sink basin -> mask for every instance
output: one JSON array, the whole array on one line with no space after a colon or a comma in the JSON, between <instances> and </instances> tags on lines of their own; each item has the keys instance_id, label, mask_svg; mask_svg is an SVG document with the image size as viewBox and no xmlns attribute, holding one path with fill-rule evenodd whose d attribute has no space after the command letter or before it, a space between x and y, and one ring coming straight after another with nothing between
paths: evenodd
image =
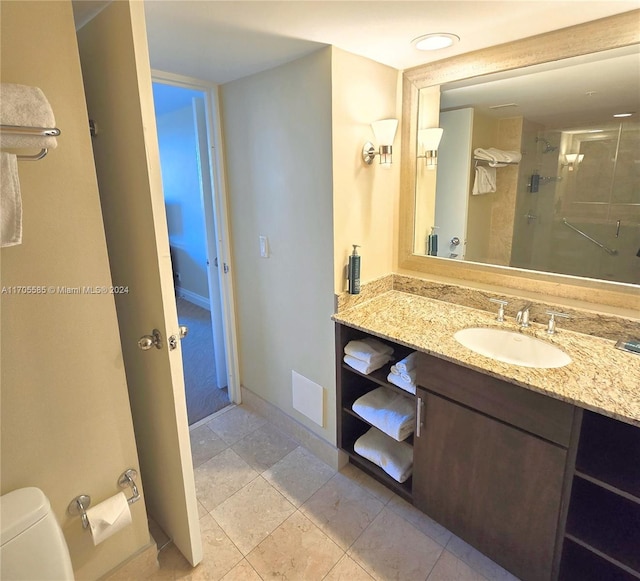
<instances>
[{"instance_id":1,"label":"sink basin","mask_svg":"<svg viewBox=\"0 0 640 581\"><path fill-rule=\"evenodd\" d=\"M526 367L539 368L555 368L562 367L571 362L571 358L560 349L549 343L521 333L505 330L490 328L467 328L454 333L454 338L465 347L477 353L503 362Z\"/></svg>"}]
</instances>

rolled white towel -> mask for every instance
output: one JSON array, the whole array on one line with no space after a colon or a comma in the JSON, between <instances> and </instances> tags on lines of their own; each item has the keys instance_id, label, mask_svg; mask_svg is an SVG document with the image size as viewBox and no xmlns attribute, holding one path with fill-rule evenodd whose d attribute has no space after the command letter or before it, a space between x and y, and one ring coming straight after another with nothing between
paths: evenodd
<instances>
[{"instance_id":1,"label":"rolled white towel","mask_svg":"<svg viewBox=\"0 0 640 581\"><path fill-rule=\"evenodd\" d=\"M52 108L42 90L37 87L7 83L1 83L0 88L0 124L13 126L55 128L55 119ZM54 148L58 145L56 138L51 136L18 135L1 132L0 137L0 147L7 148Z\"/></svg>"},{"instance_id":2,"label":"rolled white towel","mask_svg":"<svg viewBox=\"0 0 640 581\"><path fill-rule=\"evenodd\" d=\"M363 374L367 375L385 365L391 358L387 355L381 355L378 357L371 360L371 362L367 362L349 355L345 355L343 359L346 364Z\"/></svg>"},{"instance_id":3,"label":"rolled white towel","mask_svg":"<svg viewBox=\"0 0 640 581\"><path fill-rule=\"evenodd\" d=\"M401 483L407 480L412 473L413 457L413 447L409 444L405 442L397 442L386 435L376 428L372 427L362 436L356 440L354 447L355 452L369 460L383 469L386 473L397 481Z\"/></svg>"},{"instance_id":4,"label":"rolled white towel","mask_svg":"<svg viewBox=\"0 0 640 581\"><path fill-rule=\"evenodd\" d=\"M400 376L402 380L403 381L414 386L415 388L417 373L417 368L416 370L415 368L411 370L403 373L402 372Z\"/></svg>"},{"instance_id":5,"label":"rolled white towel","mask_svg":"<svg viewBox=\"0 0 640 581\"><path fill-rule=\"evenodd\" d=\"M366 338L361 340L355 340L351 341L345 346L344 351L345 354L369 363L373 359L382 355L392 355L394 350L389 346L373 338Z\"/></svg>"},{"instance_id":6,"label":"rolled white towel","mask_svg":"<svg viewBox=\"0 0 640 581\"><path fill-rule=\"evenodd\" d=\"M386 434L398 441L404 440L414 431L415 415L415 407L413 402L407 397L388 388L379 387L357 399L352 406L353 411Z\"/></svg>"},{"instance_id":7,"label":"rolled white towel","mask_svg":"<svg viewBox=\"0 0 640 581\"><path fill-rule=\"evenodd\" d=\"M414 351L403 359L397 362L395 366L400 373L404 373L410 371L416 367L417 363L417 352Z\"/></svg>"},{"instance_id":8,"label":"rolled white towel","mask_svg":"<svg viewBox=\"0 0 640 581\"><path fill-rule=\"evenodd\" d=\"M401 375L401 372L397 369L396 365L392 365L390 368L390 373L394 375L399 376Z\"/></svg>"},{"instance_id":9,"label":"rolled white towel","mask_svg":"<svg viewBox=\"0 0 640 581\"><path fill-rule=\"evenodd\" d=\"M389 373L387 377L387 381L392 384L409 393L414 394L416 393L416 388L415 384L408 382L402 380L401 376L395 375Z\"/></svg>"}]
</instances>

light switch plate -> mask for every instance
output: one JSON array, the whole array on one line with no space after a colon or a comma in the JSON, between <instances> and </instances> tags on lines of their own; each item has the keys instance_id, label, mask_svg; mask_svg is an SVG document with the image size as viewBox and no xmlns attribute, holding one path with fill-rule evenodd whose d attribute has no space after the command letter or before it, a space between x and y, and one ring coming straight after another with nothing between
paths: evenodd
<instances>
[{"instance_id":1,"label":"light switch plate","mask_svg":"<svg viewBox=\"0 0 640 581\"><path fill-rule=\"evenodd\" d=\"M263 258L268 258L269 256L269 245L267 236L264 236L260 235L259 237L260 251L260 256Z\"/></svg>"}]
</instances>

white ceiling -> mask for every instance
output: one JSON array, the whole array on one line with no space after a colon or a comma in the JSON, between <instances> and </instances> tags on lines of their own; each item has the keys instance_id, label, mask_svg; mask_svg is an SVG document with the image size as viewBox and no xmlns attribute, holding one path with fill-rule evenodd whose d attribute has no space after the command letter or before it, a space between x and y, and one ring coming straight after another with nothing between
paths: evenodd
<instances>
[{"instance_id":1,"label":"white ceiling","mask_svg":"<svg viewBox=\"0 0 640 581\"><path fill-rule=\"evenodd\" d=\"M560 1L514 0L490 1L456 0L315 1L311 0L272 1L167 0L145 0L145 8L151 63L154 69L190 76L221 84L294 60L326 45L334 45L346 51L363 56L401 70L447 57L639 8L640 0L568 0ZM461 37L461 42L451 48L423 54L410 45L412 38L431 32L451 32ZM101 1L74 0L74 10L78 26L105 3Z\"/></svg>"}]
</instances>

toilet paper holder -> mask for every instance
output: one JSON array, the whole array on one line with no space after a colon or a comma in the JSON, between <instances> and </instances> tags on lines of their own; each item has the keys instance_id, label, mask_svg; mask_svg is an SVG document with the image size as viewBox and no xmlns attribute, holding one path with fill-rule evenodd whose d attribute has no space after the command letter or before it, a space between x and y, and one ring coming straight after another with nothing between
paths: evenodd
<instances>
[{"instance_id":1,"label":"toilet paper holder","mask_svg":"<svg viewBox=\"0 0 640 581\"><path fill-rule=\"evenodd\" d=\"M68 513L73 516L81 516L82 525L85 529L89 527L89 521L86 511L91 505L91 496L82 494L72 500L67 509ZM140 494L134 479L138 476L136 469L129 469L119 476L117 483L120 488L125 488L130 487L133 493L131 497L127 498L127 504L132 505L140 499Z\"/></svg>"}]
</instances>

